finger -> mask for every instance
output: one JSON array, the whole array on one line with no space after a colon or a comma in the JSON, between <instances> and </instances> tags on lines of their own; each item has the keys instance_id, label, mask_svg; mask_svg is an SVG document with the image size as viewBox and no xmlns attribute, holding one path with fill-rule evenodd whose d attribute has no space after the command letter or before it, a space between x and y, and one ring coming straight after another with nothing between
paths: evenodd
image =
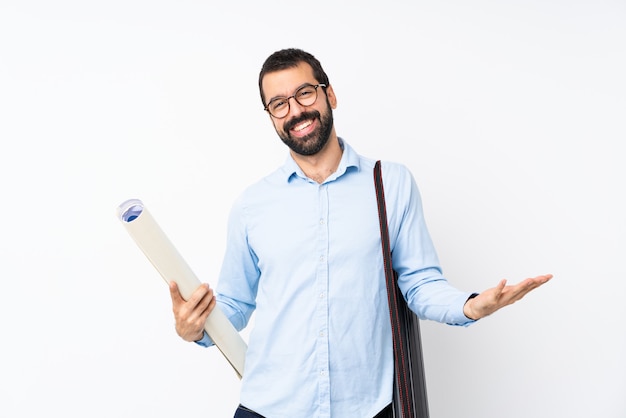
<instances>
[{"instance_id":1,"label":"finger","mask_svg":"<svg viewBox=\"0 0 626 418\"><path fill-rule=\"evenodd\" d=\"M525 283L530 286L531 285L539 286L549 281L553 276L551 274L548 274L544 275L540 275L532 278L528 278L522 282Z\"/></svg>"},{"instance_id":2,"label":"finger","mask_svg":"<svg viewBox=\"0 0 626 418\"><path fill-rule=\"evenodd\" d=\"M177 283L174 281L170 281L169 284L169 289L171 298L174 305L178 305L182 303L184 303L184 301L180 293Z\"/></svg>"},{"instance_id":3,"label":"finger","mask_svg":"<svg viewBox=\"0 0 626 418\"><path fill-rule=\"evenodd\" d=\"M540 284L543 284L549 281L553 278L553 275L551 274L547 274L545 275L541 275L536 277L535 280L540 282Z\"/></svg>"},{"instance_id":4,"label":"finger","mask_svg":"<svg viewBox=\"0 0 626 418\"><path fill-rule=\"evenodd\" d=\"M527 293L532 290L544 284L551 279L552 275L543 275L527 279L521 283L520 282L520 287L522 287L526 294Z\"/></svg>"},{"instance_id":5,"label":"finger","mask_svg":"<svg viewBox=\"0 0 626 418\"><path fill-rule=\"evenodd\" d=\"M197 323L203 325L206 321L208 317L216 305L216 300L215 296L210 297L212 298L206 298L204 299L208 302L206 305L202 310L198 309L196 311L198 315L196 319Z\"/></svg>"},{"instance_id":6,"label":"finger","mask_svg":"<svg viewBox=\"0 0 626 418\"><path fill-rule=\"evenodd\" d=\"M497 295L498 295L502 294L506 287L507 281L506 279L502 279L498 284L495 289Z\"/></svg>"},{"instance_id":7,"label":"finger","mask_svg":"<svg viewBox=\"0 0 626 418\"><path fill-rule=\"evenodd\" d=\"M200 314L198 315L203 315L206 310L208 309L215 298L213 290L209 288L208 290L200 300L199 300L194 309L196 311Z\"/></svg>"},{"instance_id":8,"label":"finger","mask_svg":"<svg viewBox=\"0 0 626 418\"><path fill-rule=\"evenodd\" d=\"M180 306L185 305L187 309L192 310L197 306L206 295L210 289L207 284L202 284L196 288L192 294L186 300L183 296L178 289L177 285L175 283L170 285L170 292L176 293L172 297L176 304L176 306Z\"/></svg>"},{"instance_id":9,"label":"finger","mask_svg":"<svg viewBox=\"0 0 626 418\"><path fill-rule=\"evenodd\" d=\"M207 317L215 307L216 305L216 297L213 295L207 308Z\"/></svg>"},{"instance_id":10,"label":"finger","mask_svg":"<svg viewBox=\"0 0 626 418\"><path fill-rule=\"evenodd\" d=\"M507 292L508 303L512 303L517 301L523 298L527 294L531 291L535 289L547 281L546 276L538 276L534 278L530 278L526 279L514 286L510 286Z\"/></svg>"},{"instance_id":11,"label":"finger","mask_svg":"<svg viewBox=\"0 0 626 418\"><path fill-rule=\"evenodd\" d=\"M212 290L207 283L203 283L194 291L188 301L190 306L195 306L199 304L207 295L210 292L212 296Z\"/></svg>"}]
</instances>

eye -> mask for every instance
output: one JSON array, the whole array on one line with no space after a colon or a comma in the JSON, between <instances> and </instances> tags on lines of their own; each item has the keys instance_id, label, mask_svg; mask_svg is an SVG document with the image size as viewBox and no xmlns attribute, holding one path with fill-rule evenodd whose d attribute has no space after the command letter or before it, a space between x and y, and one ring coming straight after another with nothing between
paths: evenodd
<instances>
[{"instance_id":1,"label":"eye","mask_svg":"<svg viewBox=\"0 0 626 418\"><path fill-rule=\"evenodd\" d=\"M311 95L312 94L314 94L315 90L312 86L307 86L305 87L304 87L297 92L297 96L300 98L305 98Z\"/></svg>"},{"instance_id":2,"label":"eye","mask_svg":"<svg viewBox=\"0 0 626 418\"><path fill-rule=\"evenodd\" d=\"M278 111L285 108L287 105L287 100L284 98L276 98L271 101L268 107L270 109L273 111Z\"/></svg>"}]
</instances>

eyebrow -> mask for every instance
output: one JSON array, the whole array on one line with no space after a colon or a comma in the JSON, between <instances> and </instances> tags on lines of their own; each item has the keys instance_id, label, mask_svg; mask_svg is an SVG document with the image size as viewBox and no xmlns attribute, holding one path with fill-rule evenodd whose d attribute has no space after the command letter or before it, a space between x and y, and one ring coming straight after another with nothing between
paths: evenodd
<instances>
[{"instance_id":1,"label":"eyebrow","mask_svg":"<svg viewBox=\"0 0 626 418\"><path fill-rule=\"evenodd\" d=\"M294 93L303 87L307 86L312 86L316 85L314 83L306 82L305 82L292 91ZM275 96L268 100L267 103L269 103L276 99L285 98L289 97L292 95L287 96L281 95L277 96Z\"/></svg>"}]
</instances>

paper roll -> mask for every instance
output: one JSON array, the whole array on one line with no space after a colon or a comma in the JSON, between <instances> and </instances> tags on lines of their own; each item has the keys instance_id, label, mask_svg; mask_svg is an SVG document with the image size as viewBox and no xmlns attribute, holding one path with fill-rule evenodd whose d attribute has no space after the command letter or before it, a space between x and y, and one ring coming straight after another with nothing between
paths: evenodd
<instances>
[{"instance_id":1,"label":"paper roll","mask_svg":"<svg viewBox=\"0 0 626 418\"><path fill-rule=\"evenodd\" d=\"M118 208L118 216L128 232L145 255L167 283L174 280L178 285L182 296L186 301L196 289L201 285L200 281L139 199L131 199L122 203ZM248 347L237 331L217 305L208 317L204 328L217 347L235 370L239 378L243 376L245 353Z\"/></svg>"}]
</instances>

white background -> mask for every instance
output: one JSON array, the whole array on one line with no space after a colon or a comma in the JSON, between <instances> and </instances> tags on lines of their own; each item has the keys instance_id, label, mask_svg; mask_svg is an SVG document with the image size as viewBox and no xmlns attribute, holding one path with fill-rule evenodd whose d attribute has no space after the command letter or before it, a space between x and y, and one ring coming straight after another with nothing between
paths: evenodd
<instances>
[{"instance_id":1,"label":"white background","mask_svg":"<svg viewBox=\"0 0 626 418\"><path fill-rule=\"evenodd\" d=\"M505 278L515 281L547 272L556 277L524 300L466 329L422 323L431 418L626 417L625 251L626 247L624 141L626 137L626 4L622 1L512 1L342 2L244 1L218 5L205 1L6 1L0 3L0 171L2 202L0 217L1 296L0 417L123 417L180 416L230 417L238 401L239 381L219 353L184 342L175 335L167 287L114 216L117 205L128 198L141 198L200 278L215 286L224 246L226 217L231 203L246 185L277 167L287 155L258 99L257 75L264 58L279 48L300 47L313 53L323 63L340 102L335 115L337 132L363 155L402 162L412 170L421 189L428 223L448 279L462 290L480 291Z\"/></svg>"}]
</instances>

